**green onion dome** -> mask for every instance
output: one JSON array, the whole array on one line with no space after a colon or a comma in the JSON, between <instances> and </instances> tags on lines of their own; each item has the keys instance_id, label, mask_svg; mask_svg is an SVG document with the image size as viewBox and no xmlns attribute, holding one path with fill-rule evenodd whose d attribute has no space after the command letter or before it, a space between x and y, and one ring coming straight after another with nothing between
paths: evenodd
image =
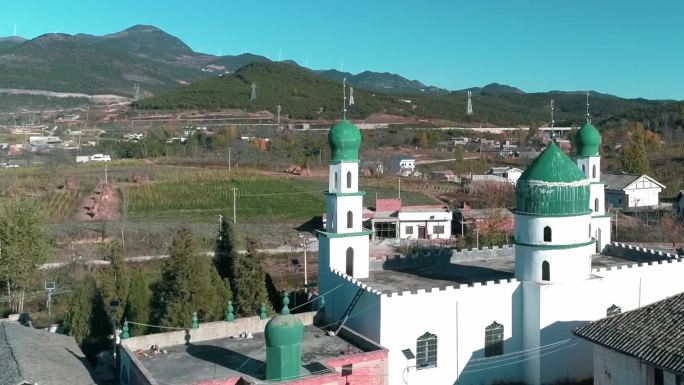
<instances>
[{"instance_id":1,"label":"green onion dome","mask_svg":"<svg viewBox=\"0 0 684 385\"><path fill-rule=\"evenodd\" d=\"M584 174L569 157L552 142L532 163L523 173L516 184L516 213L523 214L545 216L553 216L580 215L589 213L589 183Z\"/></svg>"},{"instance_id":2,"label":"green onion dome","mask_svg":"<svg viewBox=\"0 0 684 385\"><path fill-rule=\"evenodd\" d=\"M359 128L354 125L345 119L332 126L328 136L328 141L331 151L332 157L332 161L359 161L359 150L362 138Z\"/></svg>"},{"instance_id":3,"label":"green onion dome","mask_svg":"<svg viewBox=\"0 0 684 385\"><path fill-rule=\"evenodd\" d=\"M599 156L599 149L601 142L601 136L599 132L588 120L577 132L576 134L577 156Z\"/></svg>"},{"instance_id":4,"label":"green onion dome","mask_svg":"<svg viewBox=\"0 0 684 385\"><path fill-rule=\"evenodd\" d=\"M283 308L280 315L277 315L270 320L267 324L264 333L267 347L285 347L300 344L303 337L304 327L302 321L297 317L291 315L288 307L289 299L286 295L283 299Z\"/></svg>"}]
</instances>

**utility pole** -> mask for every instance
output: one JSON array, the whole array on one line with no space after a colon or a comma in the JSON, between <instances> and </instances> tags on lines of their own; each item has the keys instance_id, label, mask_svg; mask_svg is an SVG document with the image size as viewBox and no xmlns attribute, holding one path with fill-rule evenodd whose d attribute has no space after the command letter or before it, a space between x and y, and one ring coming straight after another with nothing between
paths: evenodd
<instances>
[{"instance_id":1,"label":"utility pole","mask_svg":"<svg viewBox=\"0 0 684 385\"><path fill-rule=\"evenodd\" d=\"M300 233L299 236L301 240L302 238L302 242L299 246L303 247L304 258L304 282L305 292L308 293L308 274L307 251L308 247L313 241L313 240Z\"/></svg>"},{"instance_id":2,"label":"utility pole","mask_svg":"<svg viewBox=\"0 0 684 385\"><path fill-rule=\"evenodd\" d=\"M401 179L399 176L398 183L398 199L401 199Z\"/></svg>"},{"instance_id":3,"label":"utility pole","mask_svg":"<svg viewBox=\"0 0 684 385\"><path fill-rule=\"evenodd\" d=\"M232 188L233 192L233 223L236 224L236 194L237 188Z\"/></svg>"},{"instance_id":4,"label":"utility pole","mask_svg":"<svg viewBox=\"0 0 684 385\"><path fill-rule=\"evenodd\" d=\"M229 173L231 170L231 147L228 147L228 163Z\"/></svg>"},{"instance_id":5,"label":"utility pole","mask_svg":"<svg viewBox=\"0 0 684 385\"><path fill-rule=\"evenodd\" d=\"M222 240L222 229L223 215L221 214L218 215L219 221L218 231L219 233L219 240Z\"/></svg>"},{"instance_id":6,"label":"utility pole","mask_svg":"<svg viewBox=\"0 0 684 385\"><path fill-rule=\"evenodd\" d=\"M105 161L105 184L108 184L108 175L107 164Z\"/></svg>"}]
</instances>

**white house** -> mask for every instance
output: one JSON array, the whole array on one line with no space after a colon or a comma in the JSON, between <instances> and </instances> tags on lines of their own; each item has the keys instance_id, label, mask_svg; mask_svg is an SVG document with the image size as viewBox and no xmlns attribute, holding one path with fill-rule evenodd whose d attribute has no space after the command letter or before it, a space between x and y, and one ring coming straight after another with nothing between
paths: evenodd
<instances>
[{"instance_id":1,"label":"white house","mask_svg":"<svg viewBox=\"0 0 684 385\"><path fill-rule=\"evenodd\" d=\"M403 206L401 199L376 199L375 210L371 220L374 237L385 238L414 239L449 239L451 235L451 226L454 215L447 205L433 205Z\"/></svg>"},{"instance_id":2,"label":"white house","mask_svg":"<svg viewBox=\"0 0 684 385\"><path fill-rule=\"evenodd\" d=\"M606 318L584 325L575 330L574 334L593 343L594 369L594 385L639 385L643 384L660 385L681 385L684 381L684 344L684 292L638 309L623 313L619 307L613 307Z\"/></svg>"},{"instance_id":3,"label":"white house","mask_svg":"<svg viewBox=\"0 0 684 385\"><path fill-rule=\"evenodd\" d=\"M485 174L492 175L500 177L504 179L510 183L514 185L518 182L517 181L524 171L515 167L493 167Z\"/></svg>"},{"instance_id":4,"label":"white house","mask_svg":"<svg viewBox=\"0 0 684 385\"><path fill-rule=\"evenodd\" d=\"M610 218L604 214L603 184L598 183L600 164L598 131L588 123L578 131L578 153L574 162L552 142L520 177L517 183L513 254L474 258L456 252L444 260L429 253L408 259L394 258L391 265L399 268L385 269L383 263L369 263L369 234L355 220L361 217L363 201L353 170L357 170L360 135L356 127L344 121L334 126L329 135L332 153L328 216L334 218L319 235L319 291L325 302L325 322L338 322L389 350L387 376L389 385L419 384L444 385L487 385L496 382L523 382L533 385L551 383L563 379L586 379L594 375L591 344L572 335L572 330L584 323L602 318L615 307L628 311L684 291L684 262L675 255L610 242ZM340 188L332 182L340 177L352 179Z\"/></svg>"},{"instance_id":5,"label":"white house","mask_svg":"<svg viewBox=\"0 0 684 385\"><path fill-rule=\"evenodd\" d=\"M416 167L416 162L415 158L407 156L401 156L399 157L395 157L394 162L395 163L394 168L398 170L398 174L399 173L403 175L408 175L414 172Z\"/></svg>"},{"instance_id":6,"label":"white house","mask_svg":"<svg viewBox=\"0 0 684 385\"><path fill-rule=\"evenodd\" d=\"M650 207L659 205L659 193L666 187L649 176L645 175L615 174L603 173L601 181L606 187L606 201L614 207L621 208Z\"/></svg>"}]
</instances>

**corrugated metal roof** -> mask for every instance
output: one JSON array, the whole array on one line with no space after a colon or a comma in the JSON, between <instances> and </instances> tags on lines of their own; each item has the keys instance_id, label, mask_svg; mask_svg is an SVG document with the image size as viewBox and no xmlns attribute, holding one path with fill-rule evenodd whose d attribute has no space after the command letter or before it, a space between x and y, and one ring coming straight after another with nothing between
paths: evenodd
<instances>
[{"instance_id":1,"label":"corrugated metal roof","mask_svg":"<svg viewBox=\"0 0 684 385\"><path fill-rule=\"evenodd\" d=\"M634 310L595 321L579 327L572 332L578 336L605 347L647 362L655 366L674 372L684 373L684 292L649 305Z\"/></svg>"}]
</instances>

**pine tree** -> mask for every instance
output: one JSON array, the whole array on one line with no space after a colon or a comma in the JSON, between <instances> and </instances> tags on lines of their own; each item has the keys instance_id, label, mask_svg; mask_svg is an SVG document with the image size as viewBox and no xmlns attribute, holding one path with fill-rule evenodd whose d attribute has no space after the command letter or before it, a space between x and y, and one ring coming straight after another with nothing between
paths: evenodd
<instances>
[{"instance_id":1,"label":"pine tree","mask_svg":"<svg viewBox=\"0 0 684 385\"><path fill-rule=\"evenodd\" d=\"M235 299L238 316L252 316L257 314L261 303L268 304L268 296L265 281L265 273L263 261L263 254L258 252L256 248L255 240L247 239L247 252L243 254L241 253L236 253L232 267L233 286L235 294Z\"/></svg>"},{"instance_id":2,"label":"pine tree","mask_svg":"<svg viewBox=\"0 0 684 385\"><path fill-rule=\"evenodd\" d=\"M237 249L237 238L233 226L226 220L224 216L221 222L221 226L215 248L214 264L220 276L224 279L232 281L231 268Z\"/></svg>"},{"instance_id":3,"label":"pine tree","mask_svg":"<svg viewBox=\"0 0 684 385\"><path fill-rule=\"evenodd\" d=\"M149 323L150 317L150 306L152 294L145 276L141 271L137 271L132 278L127 297L124 315L126 320L138 323ZM143 326L130 324L130 332L132 336L136 336L145 334L146 328Z\"/></svg>"},{"instance_id":4,"label":"pine tree","mask_svg":"<svg viewBox=\"0 0 684 385\"><path fill-rule=\"evenodd\" d=\"M118 324L121 323L126 304L131 278L130 268L125 261L123 253L123 245L119 242L115 242L111 244L110 264L106 270L101 274L101 282L105 305L108 306L114 301L118 301L118 306L116 310L115 318Z\"/></svg>"},{"instance_id":5,"label":"pine tree","mask_svg":"<svg viewBox=\"0 0 684 385\"><path fill-rule=\"evenodd\" d=\"M421 135L420 140L420 147L423 149L428 149L429 147L429 138L427 133L425 132L424 131Z\"/></svg>"},{"instance_id":6,"label":"pine tree","mask_svg":"<svg viewBox=\"0 0 684 385\"><path fill-rule=\"evenodd\" d=\"M648 173L650 170L650 166L646 150L644 127L638 122L635 126L630 143L624 146L621 158L622 167L628 173L640 175Z\"/></svg>"},{"instance_id":7,"label":"pine tree","mask_svg":"<svg viewBox=\"0 0 684 385\"><path fill-rule=\"evenodd\" d=\"M197 311L203 322L221 319L227 303L231 298L230 288L219 276L211 261L198 253L195 237L189 229L183 228L173 237L169 253L170 257L166 263L162 272L162 278L154 302L157 309L155 309L156 321L165 326L180 327L187 327L191 326L192 313Z\"/></svg>"}]
</instances>

